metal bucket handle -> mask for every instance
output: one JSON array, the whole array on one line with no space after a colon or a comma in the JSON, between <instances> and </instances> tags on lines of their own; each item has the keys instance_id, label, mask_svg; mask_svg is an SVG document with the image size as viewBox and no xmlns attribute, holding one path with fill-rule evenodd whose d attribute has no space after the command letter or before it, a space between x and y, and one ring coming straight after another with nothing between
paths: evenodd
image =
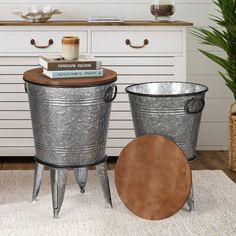
<instances>
[{"instance_id":1,"label":"metal bucket handle","mask_svg":"<svg viewBox=\"0 0 236 236\"><path fill-rule=\"evenodd\" d=\"M192 97L194 98L189 99L186 103L184 107L185 112L189 114L195 114L201 112L202 112L202 111L204 108L205 104L205 100L203 99L201 99L202 103L202 107L201 105L200 109L192 111L189 109L189 103L191 103L193 101L197 100L196 97Z\"/></svg>"},{"instance_id":2,"label":"metal bucket handle","mask_svg":"<svg viewBox=\"0 0 236 236\"><path fill-rule=\"evenodd\" d=\"M110 103L111 102L116 98L117 94L117 90L118 90L116 85L112 85L114 86L109 87L107 90L105 97L105 102L109 102ZM113 88L114 90L115 88L114 95L113 92ZM113 94L113 96L111 95Z\"/></svg>"}]
</instances>

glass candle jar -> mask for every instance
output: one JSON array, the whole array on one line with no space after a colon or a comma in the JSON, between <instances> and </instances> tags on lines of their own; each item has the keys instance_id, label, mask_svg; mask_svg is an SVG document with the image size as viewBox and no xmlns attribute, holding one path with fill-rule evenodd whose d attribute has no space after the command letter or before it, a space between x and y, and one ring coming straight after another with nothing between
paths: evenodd
<instances>
[{"instance_id":1,"label":"glass candle jar","mask_svg":"<svg viewBox=\"0 0 236 236\"><path fill-rule=\"evenodd\" d=\"M175 1L173 0L154 0L151 5L150 9L151 13L155 16L155 20L158 21L169 21L171 20L171 16L174 14L175 10Z\"/></svg>"},{"instance_id":2,"label":"glass candle jar","mask_svg":"<svg viewBox=\"0 0 236 236\"><path fill-rule=\"evenodd\" d=\"M77 60L79 56L79 41L80 43L79 37L75 36L64 36L62 39L62 57L66 60Z\"/></svg>"}]
</instances>

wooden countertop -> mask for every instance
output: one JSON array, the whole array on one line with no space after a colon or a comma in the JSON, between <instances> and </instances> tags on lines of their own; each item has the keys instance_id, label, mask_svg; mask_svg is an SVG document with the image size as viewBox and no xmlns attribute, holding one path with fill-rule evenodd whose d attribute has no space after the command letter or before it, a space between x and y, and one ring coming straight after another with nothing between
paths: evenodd
<instances>
[{"instance_id":1,"label":"wooden countertop","mask_svg":"<svg viewBox=\"0 0 236 236\"><path fill-rule=\"evenodd\" d=\"M194 24L190 22L178 21L165 22L147 21L128 21L111 23L105 22L107 23L90 23L86 21L49 21L45 23L32 23L24 21L0 21L0 26L191 26Z\"/></svg>"}]
</instances>

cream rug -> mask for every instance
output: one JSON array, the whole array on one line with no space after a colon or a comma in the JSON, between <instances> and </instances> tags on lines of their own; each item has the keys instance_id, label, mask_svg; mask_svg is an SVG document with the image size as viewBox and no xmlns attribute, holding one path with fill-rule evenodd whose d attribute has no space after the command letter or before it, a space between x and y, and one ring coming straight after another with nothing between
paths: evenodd
<instances>
[{"instance_id":1,"label":"cream rug","mask_svg":"<svg viewBox=\"0 0 236 236\"><path fill-rule=\"evenodd\" d=\"M127 210L127 209L119 199L116 192L114 182L114 172L109 172L113 204L113 209L106 209L99 182L96 171L90 171L86 190L85 194L80 194L79 189L74 179L73 172L71 171L68 179L64 201L60 214L60 220L52 220L52 210L51 193L49 181L49 172L44 172L39 199L36 203L31 203L31 199L33 176L33 171L0 171L0 235L3 236L15 235L26 236L40 235L45 236L61 235L98 236L138 236L153 235L157 236L198 235L209 236L224 235L231 236L236 235L236 186L222 171L193 171L193 176L195 195L195 213L189 213L183 209L173 216L167 219L159 221L148 221L137 217Z\"/></svg>"}]
</instances>

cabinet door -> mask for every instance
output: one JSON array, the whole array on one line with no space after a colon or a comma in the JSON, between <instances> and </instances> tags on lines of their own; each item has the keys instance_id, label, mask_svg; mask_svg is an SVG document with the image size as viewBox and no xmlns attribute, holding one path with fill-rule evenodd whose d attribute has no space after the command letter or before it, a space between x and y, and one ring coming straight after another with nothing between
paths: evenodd
<instances>
[{"instance_id":1,"label":"cabinet door","mask_svg":"<svg viewBox=\"0 0 236 236\"><path fill-rule=\"evenodd\" d=\"M4 57L0 57L0 156L33 156L35 152L34 153L34 148L32 128L31 124L28 100L27 94L25 93L24 86L23 76L22 75L24 71L38 66L38 57L34 57L30 56L26 57L17 57L8 56Z\"/></svg>"},{"instance_id":2,"label":"cabinet door","mask_svg":"<svg viewBox=\"0 0 236 236\"><path fill-rule=\"evenodd\" d=\"M74 29L57 30L57 28L49 28L31 29L16 28L13 30L6 29L1 29L0 34L0 156L33 156L35 152L32 129L29 110L28 97L24 89L23 73L26 71L39 66L38 63L38 56L46 54L59 54L61 51L61 38L66 35L79 35L80 39L80 53L88 53L88 32L86 29L82 30Z\"/></svg>"}]
</instances>

